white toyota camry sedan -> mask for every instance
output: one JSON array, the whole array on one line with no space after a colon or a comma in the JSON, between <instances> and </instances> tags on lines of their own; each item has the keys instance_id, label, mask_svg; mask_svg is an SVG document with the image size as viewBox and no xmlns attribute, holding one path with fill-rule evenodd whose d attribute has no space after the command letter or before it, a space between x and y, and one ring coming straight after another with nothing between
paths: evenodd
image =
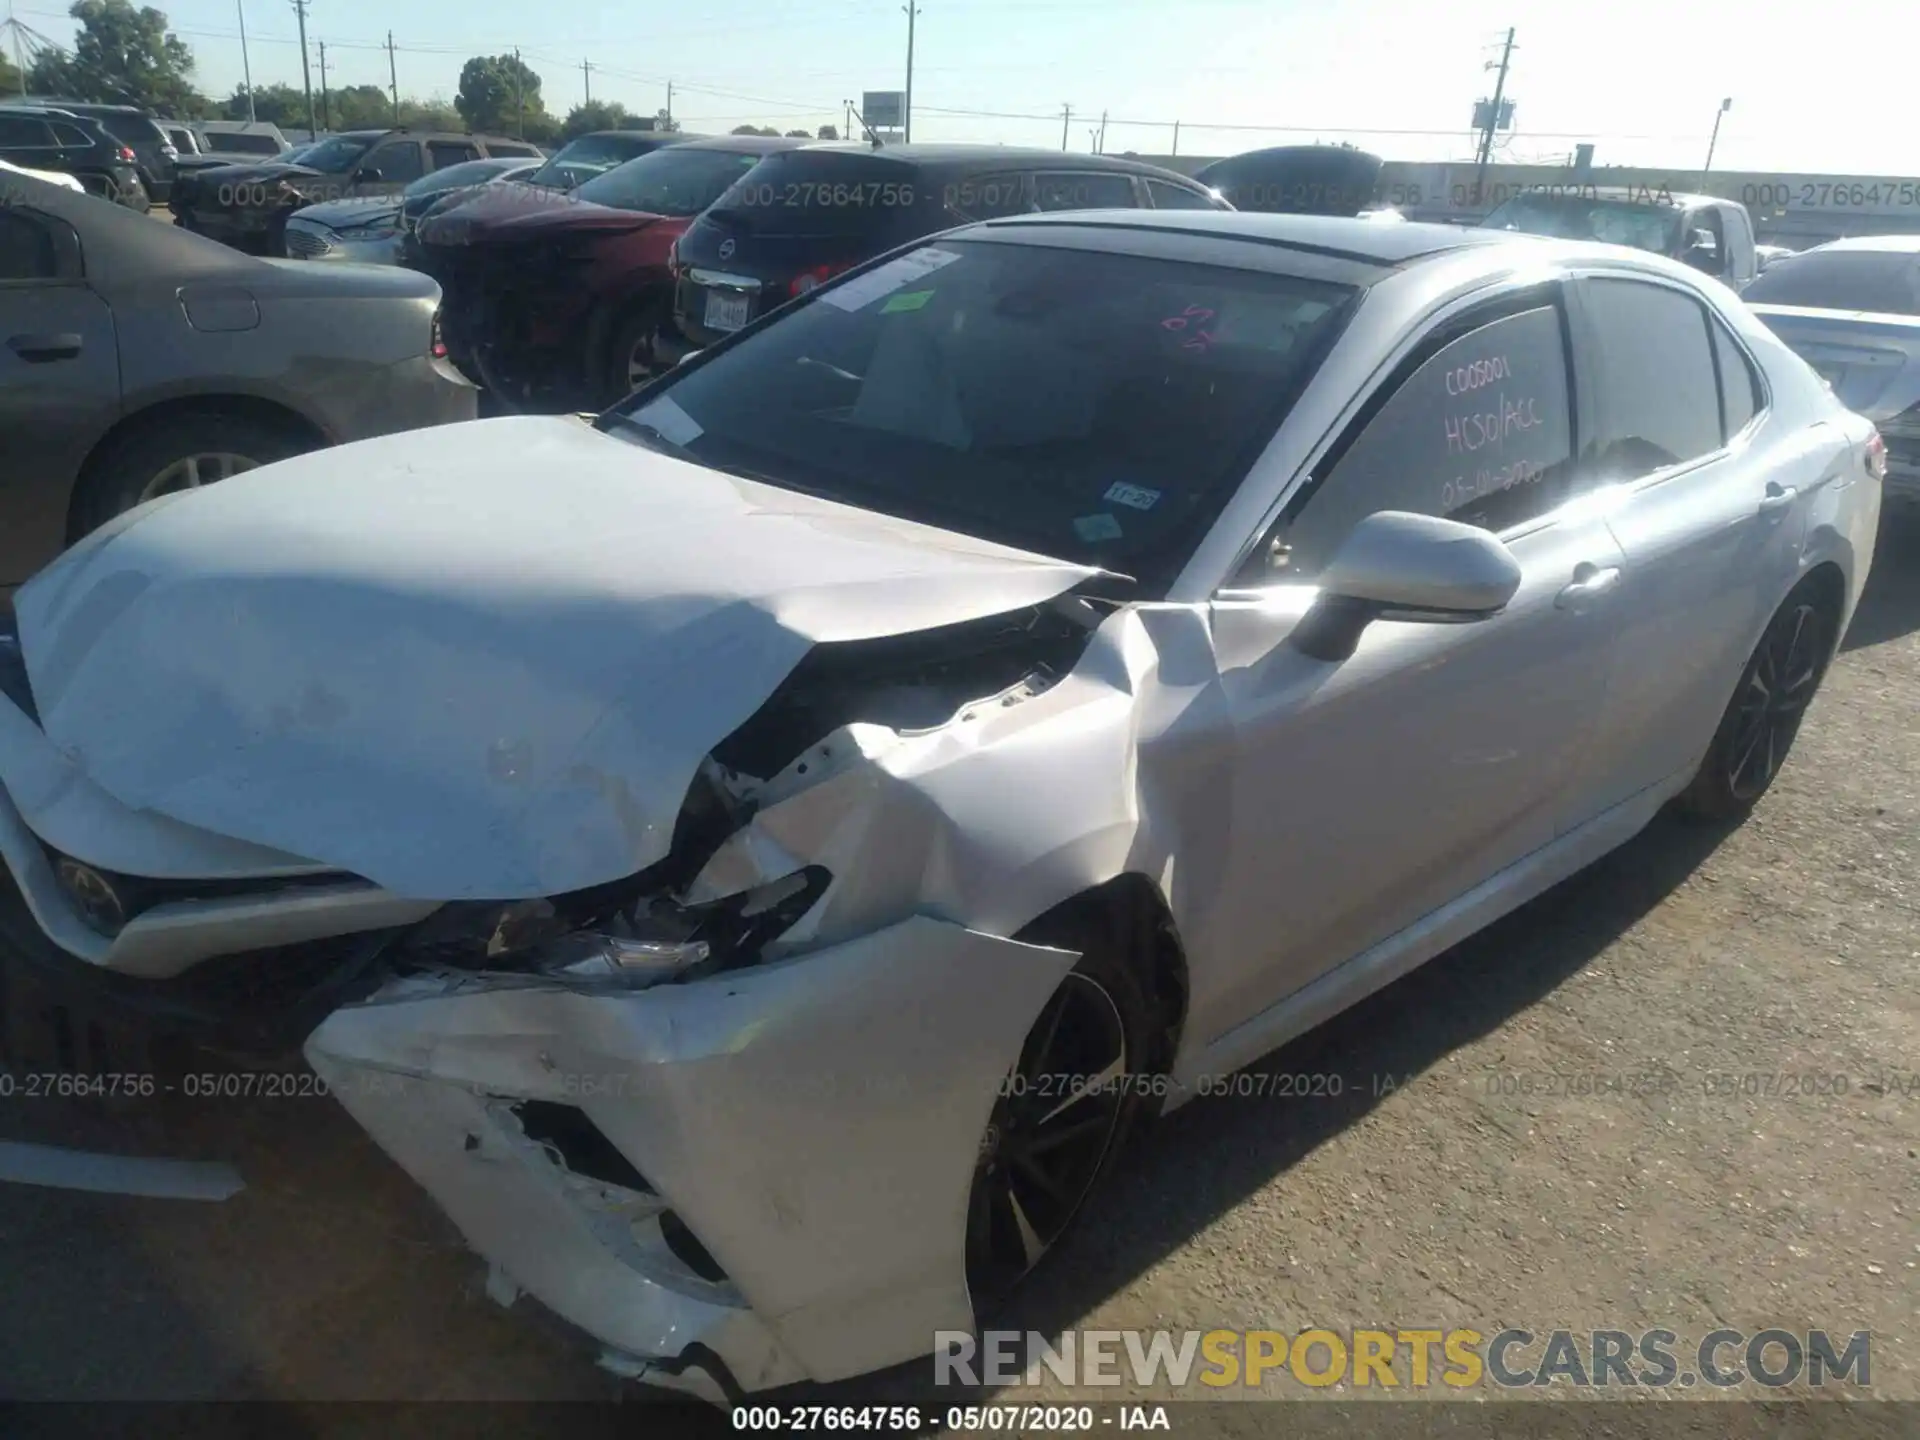
<instances>
[{"instance_id":1,"label":"white toyota camry sedan","mask_svg":"<svg viewBox=\"0 0 1920 1440\"><path fill-rule=\"evenodd\" d=\"M123 1032L252 1052L294 1044L370 1134L437 1199L497 1274L595 1336L615 1369L715 1396L847 1376L912 1358L992 1309L1078 1218L1131 1128L1320 1022L1633 837L1664 804L1737 819L1768 790L1856 606L1872 554L1885 460L1878 437L1724 289L1659 256L1466 229L1303 217L1132 211L1023 216L964 228L880 258L755 322L598 418L502 418L368 441L287 461L130 512L24 586L0 658L0 929L15 1043L79 1066Z\"/></svg>"}]
</instances>

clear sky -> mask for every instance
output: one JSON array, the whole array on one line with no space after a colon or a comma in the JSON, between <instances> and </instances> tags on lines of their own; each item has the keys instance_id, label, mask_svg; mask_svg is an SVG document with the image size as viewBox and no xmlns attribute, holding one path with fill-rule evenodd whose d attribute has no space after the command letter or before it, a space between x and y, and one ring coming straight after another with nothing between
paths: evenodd
<instances>
[{"instance_id":1,"label":"clear sky","mask_svg":"<svg viewBox=\"0 0 1920 1440\"><path fill-rule=\"evenodd\" d=\"M1168 153L1180 121L1179 154L1217 154L1308 139L1347 139L1394 160L1465 158L1473 99L1492 92L1491 61L1508 26L1518 35L1507 95L1515 101L1515 131L1500 148L1513 161L1559 162L1580 139L1595 142L1597 163L1700 166L1720 100L1730 97L1714 168L1920 176L1912 58L1920 49L1920 4L1913 0L1834 0L1786 5L1518 0L918 0L913 138L1060 145L1062 105L1073 106L1068 145L1086 151L1103 109L1109 113L1106 150ZM592 94L647 113L662 107L672 79L674 113L688 129L722 131L739 122L810 128L843 121L841 103L866 91L902 87L908 22L898 0L704 0L698 5L639 0L619 6L576 0L310 0L308 42L326 41L330 84L387 83L386 33L392 28L403 94L451 99L466 56L514 49L542 75L547 108L560 115L583 96L582 60L592 61ZM224 96L242 76L236 0L159 0L177 32L196 49L200 88ZM241 0L255 82L301 82L290 0ZM73 32L59 0L18 0L15 15L63 44Z\"/></svg>"}]
</instances>

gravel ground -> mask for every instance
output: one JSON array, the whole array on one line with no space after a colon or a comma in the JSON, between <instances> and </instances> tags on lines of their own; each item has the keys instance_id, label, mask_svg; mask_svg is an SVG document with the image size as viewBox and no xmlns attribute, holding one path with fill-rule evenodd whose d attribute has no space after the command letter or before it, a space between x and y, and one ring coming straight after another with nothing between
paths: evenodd
<instances>
[{"instance_id":1,"label":"gravel ground","mask_svg":"<svg viewBox=\"0 0 1920 1440\"><path fill-rule=\"evenodd\" d=\"M1417 1327L1673 1329L1688 1343L1715 1328L1872 1331L1875 1394L1920 1399L1920 1012L1914 863L1920 844L1920 528L1889 521L1866 603L1782 778L1746 826L1724 836L1665 820L1599 865L1252 1071L1256 1075L1339 1074L1338 1099L1218 1098L1198 1101L1143 1137L1098 1207L1002 1323L1015 1328ZM481 1294L479 1266L427 1200L326 1100L286 1099L107 1114L42 1100L0 1110L3 1136L235 1161L249 1188L223 1205L157 1202L0 1186L0 1392L15 1398L586 1399L611 1393L580 1340L526 1302L504 1312ZM1507 1094L1503 1077L1640 1076L1672 1075L1664 1093ZM1715 1076L1842 1076L1845 1094L1743 1094ZM833 1400L910 1398L927 1372L921 1365L831 1389ZM1284 1377L1268 1393L1310 1394ZM1127 1387L1082 1398L1128 1399Z\"/></svg>"}]
</instances>

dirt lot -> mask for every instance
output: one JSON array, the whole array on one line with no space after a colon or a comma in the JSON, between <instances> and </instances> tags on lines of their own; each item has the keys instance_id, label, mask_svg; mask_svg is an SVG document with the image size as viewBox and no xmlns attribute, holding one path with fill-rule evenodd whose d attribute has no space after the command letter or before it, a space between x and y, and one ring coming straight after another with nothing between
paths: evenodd
<instances>
[{"instance_id":1,"label":"dirt lot","mask_svg":"<svg viewBox=\"0 0 1920 1440\"><path fill-rule=\"evenodd\" d=\"M1664 820L1609 860L1257 1068L1267 1074L1339 1074L1339 1099L1218 1098L1197 1102L1144 1138L1098 1209L1004 1323L1020 1328L1406 1327L1674 1329L1687 1344L1714 1328L1872 1330L1875 1393L1920 1400L1920 880L1920 528L1889 524L1866 604L1781 781L1746 827L1723 837ZM0 1392L15 1397L581 1399L610 1393L580 1342L526 1305L503 1312L481 1294L479 1267L434 1209L328 1101L304 1099L109 1116L17 1100L0 1118L7 1137L234 1160L249 1188L226 1204L162 1203L0 1186ZM1643 1077L1666 1069L1677 1082L1665 1094L1538 1094L1559 1076ZM898 1398L915 1392L924 1366L834 1389L834 1398ZM1845 1094L1742 1094L1811 1074Z\"/></svg>"}]
</instances>

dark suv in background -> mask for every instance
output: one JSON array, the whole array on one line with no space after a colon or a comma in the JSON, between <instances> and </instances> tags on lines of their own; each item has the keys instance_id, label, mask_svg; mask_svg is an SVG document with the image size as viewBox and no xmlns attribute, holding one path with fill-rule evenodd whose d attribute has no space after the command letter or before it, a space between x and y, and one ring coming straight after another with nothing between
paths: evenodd
<instances>
[{"instance_id":1,"label":"dark suv in background","mask_svg":"<svg viewBox=\"0 0 1920 1440\"><path fill-rule=\"evenodd\" d=\"M72 101L48 97L35 97L27 103L52 111L96 121L116 140L131 150L143 186L153 203L167 204L175 176L176 148L152 113L135 106Z\"/></svg>"},{"instance_id":2,"label":"dark suv in background","mask_svg":"<svg viewBox=\"0 0 1920 1440\"><path fill-rule=\"evenodd\" d=\"M711 344L844 270L917 238L972 221L1032 212L1118 208L1232 209L1224 201L1186 176L1135 160L983 145L909 145L880 148L828 143L806 145L767 157L685 231L672 256L675 286L671 318L655 339L656 362L671 365L689 351Z\"/></svg>"},{"instance_id":3,"label":"dark suv in background","mask_svg":"<svg viewBox=\"0 0 1920 1440\"><path fill-rule=\"evenodd\" d=\"M85 117L55 114L39 108L0 104L0 159L21 168L72 175L90 193L145 213L150 207L149 196L139 176L134 150L107 132L99 122Z\"/></svg>"}]
</instances>

